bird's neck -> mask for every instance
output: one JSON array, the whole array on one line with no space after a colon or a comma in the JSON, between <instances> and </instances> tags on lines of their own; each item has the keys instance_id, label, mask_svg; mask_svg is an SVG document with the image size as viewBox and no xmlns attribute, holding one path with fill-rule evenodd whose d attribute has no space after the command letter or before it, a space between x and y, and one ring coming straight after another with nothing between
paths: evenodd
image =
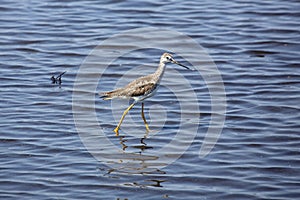
<instances>
[{"instance_id":1,"label":"bird's neck","mask_svg":"<svg viewBox=\"0 0 300 200\"><path fill-rule=\"evenodd\" d=\"M166 65L164 64L166 63L160 62L158 67L154 74L155 74L156 78L157 76L158 81L160 81L164 73Z\"/></svg>"}]
</instances>

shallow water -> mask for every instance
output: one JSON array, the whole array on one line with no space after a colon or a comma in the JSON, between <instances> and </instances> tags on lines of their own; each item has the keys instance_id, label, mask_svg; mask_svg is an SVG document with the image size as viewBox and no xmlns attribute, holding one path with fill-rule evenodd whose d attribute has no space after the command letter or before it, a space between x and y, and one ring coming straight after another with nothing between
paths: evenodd
<instances>
[{"instance_id":1,"label":"shallow water","mask_svg":"<svg viewBox=\"0 0 300 200\"><path fill-rule=\"evenodd\" d=\"M0 44L1 52L0 84L1 92L0 104L1 150L0 197L5 199L219 199L295 199L300 196L300 151L300 106L300 70L299 66L300 50L299 12L300 6L299 1L200 1L168 1L163 3L150 1L138 2L105 1L98 3L91 1L64 2L54 1L24 1L14 2L6 1L1 4ZM199 157L199 151L213 119L210 90L205 80L209 75L209 64L206 59L200 61L201 71L189 71L173 65L168 66L160 87L155 96L145 102L145 114L153 131L147 135L140 114L140 104L136 105L124 121L118 138L113 131L123 111L129 105L127 100L102 101L96 92L114 89L140 76L154 71L162 49L142 49L128 53L117 59L101 74L92 70L81 75L86 79L77 89L76 76L84 64L89 64L86 58L94 48L106 39L123 31L142 27L163 28L180 32L197 41L211 57L221 74L226 93L226 120L216 145L206 157ZM184 99L189 97L190 92L194 92L198 100L183 109ZM51 83L50 77L65 71L61 85ZM184 45L186 41L170 39L161 43L177 46ZM164 149L174 138L181 127L183 138ZM93 109L98 124L95 125L87 113ZM192 142L178 159L176 153L182 150L181 146L187 144ZM185 58L175 54L175 58L187 65L192 65ZM78 119L84 129L85 133L78 131ZM96 60L94 67L101 66L103 61ZM95 84L96 91L89 90L90 84ZM184 80L188 80L192 87L185 87ZM79 94L79 101L74 101L74 94ZM195 125L197 132L188 132ZM117 46L120 50L128 44ZM101 76L98 83L92 82Z\"/></svg>"}]
</instances>

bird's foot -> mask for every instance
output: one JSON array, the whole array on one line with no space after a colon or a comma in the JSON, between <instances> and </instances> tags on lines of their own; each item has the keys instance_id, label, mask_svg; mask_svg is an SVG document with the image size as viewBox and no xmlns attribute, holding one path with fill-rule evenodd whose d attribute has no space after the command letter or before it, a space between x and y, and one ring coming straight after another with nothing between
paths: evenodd
<instances>
[{"instance_id":1,"label":"bird's foot","mask_svg":"<svg viewBox=\"0 0 300 200\"><path fill-rule=\"evenodd\" d=\"M116 127L114 130L116 136L119 136L119 127Z\"/></svg>"}]
</instances>

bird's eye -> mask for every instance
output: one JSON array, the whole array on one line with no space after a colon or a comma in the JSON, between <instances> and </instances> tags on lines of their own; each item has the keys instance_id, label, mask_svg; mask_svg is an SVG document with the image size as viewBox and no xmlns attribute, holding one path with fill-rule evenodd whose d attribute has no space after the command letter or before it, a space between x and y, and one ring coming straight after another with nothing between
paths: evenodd
<instances>
[{"instance_id":1,"label":"bird's eye","mask_svg":"<svg viewBox=\"0 0 300 200\"><path fill-rule=\"evenodd\" d=\"M165 57L169 60L170 60L170 57Z\"/></svg>"}]
</instances>

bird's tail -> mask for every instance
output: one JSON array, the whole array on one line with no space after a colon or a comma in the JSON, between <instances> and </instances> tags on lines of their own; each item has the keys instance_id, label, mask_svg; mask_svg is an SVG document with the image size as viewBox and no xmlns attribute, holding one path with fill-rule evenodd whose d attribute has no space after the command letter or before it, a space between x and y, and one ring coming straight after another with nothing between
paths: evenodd
<instances>
[{"instance_id":1,"label":"bird's tail","mask_svg":"<svg viewBox=\"0 0 300 200\"><path fill-rule=\"evenodd\" d=\"M117 89L112 91L101 93L99 93L101 99L102 98L104 100L110 100L116 97L118 97L119 91L119 89Z\"/></svg>"},{"instance_id":2,"label":"bird's tail","mask_svg":"<svg viewBox=\"0 0 300 200\"><path fill-rule=\"evenodd\" d=\"M110 94L105 93L99 93L101 99L102 98L104 100L109 100L113 98L109 95Z\"/></svg>"}]
</instances>

